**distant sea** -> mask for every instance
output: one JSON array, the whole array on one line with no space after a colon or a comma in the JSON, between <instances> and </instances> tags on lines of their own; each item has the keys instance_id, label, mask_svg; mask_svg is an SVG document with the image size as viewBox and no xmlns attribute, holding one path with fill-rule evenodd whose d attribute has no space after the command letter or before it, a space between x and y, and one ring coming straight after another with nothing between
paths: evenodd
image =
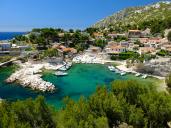
<instances>
[{"instance_id":1,"label":"distant sea","mask_svg":"<svg viewBox=\"0 0 171 128\"><path fill-rule=\"evenodd\" d=\"M0 40L9 40L19 35L22 35L26 33L27 32L0 32Z\"/></svg>"}]
</instances>

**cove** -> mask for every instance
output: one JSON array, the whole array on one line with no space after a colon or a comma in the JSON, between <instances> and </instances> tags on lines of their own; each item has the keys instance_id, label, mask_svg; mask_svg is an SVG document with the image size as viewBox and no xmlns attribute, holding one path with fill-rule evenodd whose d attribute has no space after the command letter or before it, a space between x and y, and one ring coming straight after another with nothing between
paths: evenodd
<instances>
[{"instance_id":1,"label":"cove","mask_svg":"<svg viewBox=\"0 0 171 128\"><path fill-rule=\"evenodd\" d=\"M56 86L57 90L53 93L43 93L30 90L31 89L24 88L16 84L8 84L4 82L7 77L13 72L14 72L14 66L4 67L6 68L0 68L0 97L3 99L12 100L10 101L15 101L18 99L22 100L28 98L34 98L38 96L38 95L42 95L46 98L47 102L48 103L58 108L60 108L62 105L63 98L67 96L75 100L77 100L82 96L88 97L89 96L94 92L98 86L107 86L107 88L110 88L110 83L115 80L140 79L136 78L132 75L120 76L121 75L115 73L108 70L107 66L103 65L95 64L74 64L70 70L68 72L68 76L61 77L53 75L52 72L45 72L43 76L43 79L52 83Z\"/></svg>"}]
</instances>

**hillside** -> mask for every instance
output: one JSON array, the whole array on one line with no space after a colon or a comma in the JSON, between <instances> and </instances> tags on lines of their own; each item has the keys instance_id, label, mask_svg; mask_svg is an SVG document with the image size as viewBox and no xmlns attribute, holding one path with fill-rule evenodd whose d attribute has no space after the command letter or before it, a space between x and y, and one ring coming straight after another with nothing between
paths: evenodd
<instances>
[{"instance_id":1,"label":"hillside","mask_svg":"<svg viewBox=\"0 0 171 128\"><path fill-rule=\"evenodd\" d=\"M102 28L112 26L131 26L139 24L145 22L153 20L164 20L169 18L167 17L171 17L171 2L167 1L163 2L160 2L150 5L139 7L133 7L127 8L116 13L98 22L91 27Z\"/></svg>"}]
</instances>

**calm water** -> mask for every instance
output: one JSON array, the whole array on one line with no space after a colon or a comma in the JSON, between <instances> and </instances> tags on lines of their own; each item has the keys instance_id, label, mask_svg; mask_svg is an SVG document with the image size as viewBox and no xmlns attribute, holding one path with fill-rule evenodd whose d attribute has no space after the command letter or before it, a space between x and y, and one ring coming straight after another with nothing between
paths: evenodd
<instances>
[{"instance_id":1,"label":"calm water","mask_svg":"<svg viewBox=\"0 0 171 128\"><path fill-rule=\"evenodd\" d=\"M96 90L97 86L102 86L107 85L105 86L110 87L110 85L111 81L120 79L121 80L131 78L129 75L125 76L124 77L109 71L106 66L102 65L94 65L80 64L76 64L68 71L69 75L64 77L58 77L49 72L50 73L46 73L43 77L44 80L52 82L56 87L57 88L58 88L56 92L52 94L50 93L45 93L45 94L38 92L32 91L29 89L23 88L14 84L7 84L3 81L12 73L14 69L11 65L11 67L3 68L0 69L0 96L1 98L10 100L25 99L30 97L34 98L39 95L44 95L46 98L47 102L59 108L62 104L62 99L66 96L68 96L75 100L77 100L81 95L86 96L86 97L90 95Z\"/></svg>"},{"instance_id":2,"label":"calm water","mask_svg":"<svg viewBox=\"0 0 171 128\"><path fill-rule=\"evenodd\" d=\"M16 36L26 34L23 32L0 32L0 40L8 40L14 38Z\"/></svg>"}]
</instances>

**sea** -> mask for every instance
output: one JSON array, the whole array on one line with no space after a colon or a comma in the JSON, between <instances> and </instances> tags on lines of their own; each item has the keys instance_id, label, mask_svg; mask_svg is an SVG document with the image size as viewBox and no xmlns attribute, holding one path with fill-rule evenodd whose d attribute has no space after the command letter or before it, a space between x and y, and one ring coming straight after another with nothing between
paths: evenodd
<instances>
[{"instance_id":1,"label":"sea","mask_svg":"<svg viewBox=\"0 0 171 128\"><path fill-rule=\"evenodd\" d=\"M12 39L17 36L20 35L22 35L26 33L27 32L0 32L0 40L8 40Z\"/></svg>"}]
</instances>

